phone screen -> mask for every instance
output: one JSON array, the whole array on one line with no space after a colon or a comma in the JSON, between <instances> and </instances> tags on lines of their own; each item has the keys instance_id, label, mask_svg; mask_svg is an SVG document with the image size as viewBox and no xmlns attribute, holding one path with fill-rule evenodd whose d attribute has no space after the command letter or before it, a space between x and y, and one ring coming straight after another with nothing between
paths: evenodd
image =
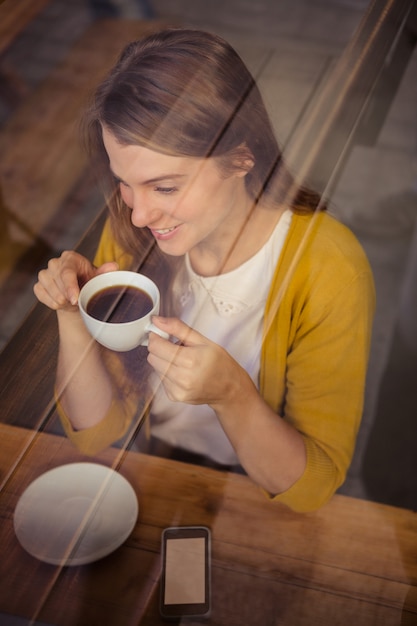
<instances>
[{"instance_id":1,"label":"phone screen","mask_svg":"<svg viewBox=\"0 0 417 626\"><path fill-rule=\"evenodd\" d=\"M166 546L166 559L165 563L166 571L166 579L164 601L165 604L170 604L203 603L205 600L205 540L201 537L196 538L185 538L167 539Z\"/></svg>"},{"instance_id":2,"label":"phone screen","mask_svg":"<svg viewBox=\"0 0 417 626\"><path fill-rule=\"evenodd\" d=\"M207 528L201 527L181 527L166 529L163 534L163 570L161 594L161 611L163 615L201 615L207 613L209 608L209 532Z\"/></svg>"}]
</instances>

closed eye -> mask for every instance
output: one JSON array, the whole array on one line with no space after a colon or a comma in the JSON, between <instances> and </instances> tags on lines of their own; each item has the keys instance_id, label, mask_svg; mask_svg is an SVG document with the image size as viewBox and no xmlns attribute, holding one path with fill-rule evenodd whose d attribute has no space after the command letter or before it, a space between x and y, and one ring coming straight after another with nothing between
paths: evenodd
<instances>
[{"instance_id":1,"label":"closed eye","mask_svg":"<svg viewBox=\"0 0 417 626\"><path fill-rule=\"evenodd\" d=\"M155 186L155 191L165 194L170 194L178 190L177 189L176 187L167 187L157 186L156 188Z\"/></svg>"}]
</instances>

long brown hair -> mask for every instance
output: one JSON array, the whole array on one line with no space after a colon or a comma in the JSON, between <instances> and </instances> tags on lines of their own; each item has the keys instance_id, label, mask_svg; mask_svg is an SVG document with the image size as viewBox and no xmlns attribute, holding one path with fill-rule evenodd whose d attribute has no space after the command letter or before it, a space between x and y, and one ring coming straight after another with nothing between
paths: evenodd
<instances>
[{"instance_id":1,"label":"long brown hair","mask_svg":"<svg viewBox=\"0 0 417 626\"><path fill-rule=\"evenodd\" d=\"M236 51L220 37L203 31L187 29L167 29L130 44L125 48L113 69L98 88L84 119L89 149L98 157L107 186L108 201L114 236L124 249L131 254L143 272L153 275L158 269L159 281L171 273L169 267L170 261L160 252L148 230L135 228L130 221L130 212L123 203L117 185L110 175L107 156L102 139L102 126L106 127L121 144L144 146L165 154L216 159L226 175L241 159L250 157L255 165L245 177L246 190L255 203L260 200L280 205L284 203L297 212L310 212L318 207L321 198L310 190L297 185L285 164L261 95L253 77Z\"/></svg>"}]
</instances>

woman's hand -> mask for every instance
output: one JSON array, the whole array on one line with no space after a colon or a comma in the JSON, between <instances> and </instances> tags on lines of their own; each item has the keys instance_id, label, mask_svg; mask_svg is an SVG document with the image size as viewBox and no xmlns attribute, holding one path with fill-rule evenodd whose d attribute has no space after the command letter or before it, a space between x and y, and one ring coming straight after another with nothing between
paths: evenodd
<instances>
[{"instance_id":1,"label":"woman's hand","mask_svg":"<svg viewBox=\"0 0 417 626\"><path fill-rule=\"evenodd\" d=\"M96 269L88 259L76 252L72 251L64 251L60 257L51 259L48 264L48 268L39 272L38 277L38 281L34 287L34 292L38 300L50 308L57 311L61 310L70 311L78 310L77 304L81 286L94 276L98 274L119 269L117 263L107 263Z\"/></svg>"},{"instance_id":2,"label":"woman's hand","mask_svg":"<svg viewBox=\"0 0 417 626\"><path fill-rule=\"evenodd\" d=\"M177 319L156 317L153 321L155 325L178 339L180 343L175 344L152 333L149 337L149 351L148 360L160 377L169 399L194 404L208 404L214 410L242 465L254 481L272 494L278 494L289 488L302 474L306 465L306 451L303 437L295 428L276 414L264 401L247 372L221 347Z\"/></svg>"},{"instance_id":3,"label":"woman's hand","mask_svg":"<svg viewBox=\"0 0 417 626\"><path fill-rule=\"evenodd\" d=\"M212 408L242 401L246 389L253 388L253 384L248 374L230 355L225 349L208 339L179 320L174 318L165 318L157 317L152 319L155 325L178 339L179 343L175 343L162 339L154 333L150 334L148 348L149 352L148 361L160 377L168 397L172 401L178 401L190 404L209 404Z\"/></svg>"}]
</instances>

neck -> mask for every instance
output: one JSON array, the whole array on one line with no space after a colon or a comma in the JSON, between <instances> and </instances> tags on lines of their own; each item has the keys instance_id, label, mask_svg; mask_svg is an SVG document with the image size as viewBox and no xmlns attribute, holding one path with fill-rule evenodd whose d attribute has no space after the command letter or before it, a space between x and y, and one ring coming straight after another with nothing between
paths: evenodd
<instances>
[{"instance_id":1,"label":"neck","mask_svg":"<svg viewBox=\"0 0 417 626\"><path fill-rule=\"evenodd\" d=\"M238 225L234 224L234 228L228 232L227 228L221 237L216 237L215 241L205 241L191 251L189 257L194 271L202 276L213 276L229 272L237 268L257 253L269 239L283 212L281 208L270 208L260 205L251 204L249 208Z\"/></svg>"}]
</instances>

